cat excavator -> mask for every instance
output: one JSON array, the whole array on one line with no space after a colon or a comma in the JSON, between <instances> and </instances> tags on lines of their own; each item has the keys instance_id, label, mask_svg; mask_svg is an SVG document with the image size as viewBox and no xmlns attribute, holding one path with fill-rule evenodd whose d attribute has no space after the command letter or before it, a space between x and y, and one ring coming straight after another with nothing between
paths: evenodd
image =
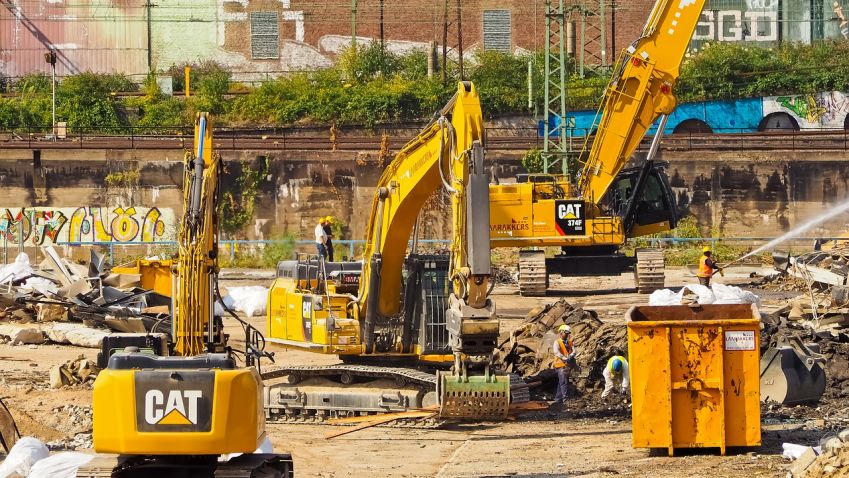
<instances>
[{"instance_id":1,"label":"cat excavator","mask_svg":"<svg viewBox=\"0 0 849 478\"><path fill-rule=\"evenodd\" d=\"M93 393L93 446L98 455L75 476L124 478L151 477L293 477L291 456L282 454L254 453L266 439L265 419L262 401L262 382L256 366L259 358L271 358L263 349L263 339L259 332L230 312L245 328L245 350L239 351L245 366L237 366L237 351L229 345L222 318L214 314L213 301L220 296L217 284L218 218L217 207L222 159L212 151L211 127L206 113L198 113L195 123L194 149L186 155L184 173L184 207L178 238L179 254L172 269L173 313L171 336L164 334L112 334L104 339L101 354L109 365L97 375Z\"/></svg>"},{"instance_id":2,"label":"cat excavator","mask_svg":"<svg viewBox=\"0 0 849 478\"><path fill-rule=\"evenodd\" d=\"M267 381L285 377L283 383L270 383L265 390L266 415L274 421L317 422L330 418L424 409L438 410L440 417L476 419L506 417L511 397L510 376L496 373L491 364L500 329L490 297L490 257L488 177L485 171L482 114L477 90L470 82L460 82L454 96L417 137L404 146L380 176L371 208L362 262L328 262L317 256L301 255L295 260L280 262L268 298L266 340L286 347L339 356L342 363L326 366L288 366L262 374ZM450 195L453 234L449 255L429 255L418 252L417 224L426 201L442 188ZM411 425L428 426L432 422Z\"/></svg>"},{"instance_id":3,"label":"cat excavator","mask_svg":"<svg viewBox=\"0 0 849 478\"><path fill-rule=\"evenodd\" d=\"M560 175L536 174L520 175L515 183L492 185L490 189L492 247L520 247L519 284L521 294L527 296L545 295L551 273L564 276L615 275L633 268L638 292L649 293L664 286L664 262L661 250L637 249L635 257L628 257L619 250L627 239L670 230L677 224L675 199L664 170L664 164L654 161L668 118L676 106L674 87L680 73L680 67L706 0L657 0L640 37L623 52L604 94L592 135L588 135L579 158L584 164L575 181ZM633 168L625 168L645 135L659 117L659 124L645 161ZM560 254L548 258L540 247L560 247Z\"/></svg>"}]
</instances>

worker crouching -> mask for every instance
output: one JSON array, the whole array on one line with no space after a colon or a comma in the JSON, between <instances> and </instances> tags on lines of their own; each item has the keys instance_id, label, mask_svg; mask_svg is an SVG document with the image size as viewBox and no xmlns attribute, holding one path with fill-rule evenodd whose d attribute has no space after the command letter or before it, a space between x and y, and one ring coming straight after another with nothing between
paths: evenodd
<instances>
[{"instance_id":1,"label":"worker crouching","mask_svg":"<svg viewBox=\"0 0 849 478\"><path fill-rule=\"evenodd\" d=\"M576 365L576 351L573 343L571 339L571 328L567 325L561 325L558 329L558 339L553 343L552 351L555 358L553 365L557 373L558 381L557 389L553 406L558 407L562 406L568 394L568 388L569 378L573 369Z\"/></svg>"},{"instance_id":2,"label":"worker crouching","mask_svg":"<svg viewBox=\"0 0 849 478\"><path fill-rule=\"evenodd\" d=\"M616 391L623 394L627 394L629 389L629 370L627 360L621 356L613 356L608 361L602 374L605 381L605 386L602 395L602 399L606 398L611 392Z\"/></svg>"}]
</instances>

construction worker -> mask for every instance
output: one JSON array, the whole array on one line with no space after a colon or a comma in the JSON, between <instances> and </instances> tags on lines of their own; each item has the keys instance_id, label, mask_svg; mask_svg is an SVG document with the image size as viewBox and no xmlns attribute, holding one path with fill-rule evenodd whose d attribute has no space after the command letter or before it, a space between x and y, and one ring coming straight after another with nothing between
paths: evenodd
<instances>
[{"instance_id":1,"label":"construction worker","mask_svg":"<svg viewBox=\"0 0 849 478\"><path fill-rule=\"evenodd\" d=\"M554 406L561 406L567 397L569 376L576 363L575 357L576 353L571 337L571 330L570 326L563 324L558 329L558 339L553 343L552 352L555 357L553 365L557 373L558 379L558 384L554 402Z\"/></svg>"},{"instance_id":2,"label":"construction worker","mask_svg":"<svg viewBox=\"0 0 849 478\"><path fill-rule=\"evenodd\" d=\"M326 244L329 239L324 229L326 218L322 217L319 222L315 229L315 240L319 258L323 260L327 258L327 251Z\"/></svg>"},{"instance_id":3,"label":"construction worker","mask_svg":"<svg viewBox=\"0 0 849 478\"><path fill-rule=\"evenodd\" d=\"M323 226L327 239L325 245L327 253L327 257L328 261L333 262L334 260L334 251L332 241L333 234L332 233L332 228L333 220L332 216L326 216L324 219L324 226Z\"/></svg>"},{"instance_id":4,"label":"construction worker","mask_svg":"<svg viewBox=\"0 0 849 478\"><path fill-rule=\"evenodd\" d=\"M703 246L703 254L700 260L697 275L700 284L709 287L712 276L721 270L718 264L711 258L711 250L709 246Z\"/></svg>"},{"instance_id":5,"label":"construction worker","mask_svg":"<svg viewBox=\"0 0 849 478\"><path fill-rule=\"evenodd\" d=\"M621 356L613 356L608 361L603 371L603 375L605 382L605 387L602 393L602 398L606 397L618 386L619 392L624 394L628 392L629 386L629 370L627 360Z\"/></svg>"}]
</instances>

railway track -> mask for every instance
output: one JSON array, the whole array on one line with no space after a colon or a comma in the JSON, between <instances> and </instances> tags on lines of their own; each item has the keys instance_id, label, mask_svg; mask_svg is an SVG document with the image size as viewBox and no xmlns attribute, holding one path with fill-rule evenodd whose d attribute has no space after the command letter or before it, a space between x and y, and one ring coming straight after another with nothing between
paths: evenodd
<instances>
[{"instance_id":1,"label":"railway track","mask_svg":"<svg viewBox=\"0 0 849 478\"><path fill-rule=\"evenodd\" d=\"M662 139L661 149L672 151L742 151L799 150L803 151L822 150L849 150L849 131L817 131L819 132L706 134L668 134ZM386 146L391 152L400 150L412 136L395 135L384 139L379 135L367 136L339 136L332 142L329 135L312 131L307 134L297 133L225 133L215 137L214 146L219 151L249 150L276 151L360 151L377 152ZM0 132L0 147L8 149L51 149L55 150L72 149L180 150L191 147L192 138L182 135L96 135L76 134L56 141L34 134L17 134ZM497 134L488 133L486 139L488 151L520 152L542 145L541 138L524 130L518 130L517 134L509 134L510 130L494 128ZM584 138L574 136L571 140L572 150L579 151L584 143ZM651 138L646 138L637 150L648 150Z\"/></svg>"}]
</instances>

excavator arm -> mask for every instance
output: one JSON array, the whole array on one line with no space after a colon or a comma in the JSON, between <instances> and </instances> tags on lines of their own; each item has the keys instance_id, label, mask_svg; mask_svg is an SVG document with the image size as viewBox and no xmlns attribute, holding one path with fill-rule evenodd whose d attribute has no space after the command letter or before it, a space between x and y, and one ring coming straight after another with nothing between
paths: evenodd
<instances>
[{"instance_id":1,"label":"excavator arm","mask_svg":"<svg viewBox=\"0 0 849 478\"><path fill-rule=\"evenodd\" d=\"M632 155L651 126L660 116L671 114L677 103L673 90L680 73L680 67L706 0L658 0L655 4L640 38L624 51L601 104L601 121L597 124L596 135L579 179L578 189L584 200L596 204L602 199ZM662 121L657 135L661 134L666 122ZM589 136L583 150L590 142ZM657 143L651 150L656 151Z\"/></svg>"},{"instance_id":2,"label":"excavator arm","mask_svg":"<svg viewBox=\"0 0 849 478\"><path fill-rule=\"evenodd\" d=\"M465 417L506 416L509 404L509 379L489 372L499 333L499 326L494 305L488 297L490 276L489 227L489 180L483 169L484 156L482 114L477 92L471 83L461 82L455 95L423 132L402 149L381 176L371 210L357 305L363 325L363 343L366 354L376 353L375 327L379 321L399 314L403 265L407 252L407 245L420 212L428 198L443 186L450 194L453 226L449 272L452 286L446 313L446 326L455 366L451 372L440 374L438 384L442 416ZM469 366L483 366L484 375L469 375Z\"/></svg>"}]
</instances>

